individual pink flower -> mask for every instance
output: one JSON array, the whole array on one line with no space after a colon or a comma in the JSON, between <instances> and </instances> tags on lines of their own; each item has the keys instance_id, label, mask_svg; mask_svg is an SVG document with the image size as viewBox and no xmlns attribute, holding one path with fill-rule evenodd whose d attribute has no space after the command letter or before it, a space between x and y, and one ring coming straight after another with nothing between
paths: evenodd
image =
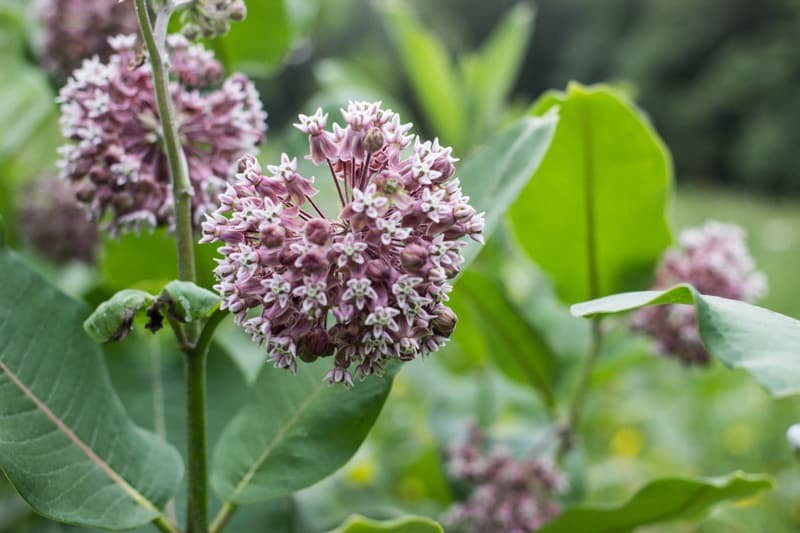
<instances>
[{"instance_id":1,"label":"individual pink flower","mask_svg":"<svg viewBox=\"0 0 800 533\"><path fill-rule=\"evenodd\" d=\"M138 32L138 24L133 5L131 1L121 2L110 0L38 0L35 5L36 16L44 26L41 61L50 74L60 80L67 78L74 69L80 66L83 60L97 55L103 60L107 60L112 51L107 38L117 35Z\"/></svg>"},{"instance_id":2,"label":"individual pink flower","mask_svg":"<svg viewBox=\"0 0 800 533\"><path fill-rule=\"evenodd\" d=\"M61 176L74 184L78 197L95 220L103 220L108 231L114 235L132 229L173 226L172 191L149 63L139 64L136 35L114 37L110 41L114 53L106 63L94 58L86 61L62 89L58 98L62 110L61 125L63 134L73 142L61 147ZM211 53L199 45L192 45L183 36L173 35L168 38L172 97L175 104L179 131L193 188L192 211L194 225L198 229L205 213L217 207L217 195L223 191L239 157L254 150L264 137L266 115L253 84L240 73L221 81L222 69Z\"/></svg>"},{"instance_id":3,"label":"individual pink flower","mask_svg":"<svg viewBox=\"0 0 800 533\"><path fill-rule=\"evenodd\" d=\"M487 451L487 439L480 429L472 426L465 441L454 446L448 450L448 473L454 480L471 486L471 493L466 500L453 506L447 514L445 522L450 530L466 533L502 532L507 533L529 533L540 528L557 516L561 509L555 498L555 494L564 490L566 481L551 462L535 457L520 460L515 458L505 449L499 446Z\"/></svg>"},{"instance_id":4,"label":"individual pink flower","mask_svg":"<svg viewBox=\"0 0 800 533\"><path fill-rule=\"evenodd\" d=\"M682 283L688 283L694 286L700 293L748 302L752 302L765 295L767 286L765 274L756 270L754 261L747 249L745 231L737 225L708 221L701 227L688 229L681 233L678 247L666 251L657 270L653 289L664 289ZM702 342L695 324L695 308L688 305L670 305L644 308L635 314L631 322L633 328L651 335L656 341L656 348L661 355L674 357L689 365L693 364L704 365L709 363L710 357Z\"/></svg>"},{"instance_id":5,"label":"individual pink flower","mask_svg":"<svg viewBox=\"0 0 800 533\"><path fill-rule=\"evenodd\" d=\"M333 366L326 380L351 386L354 378L381 372L390 360L408 361L439 349L451 335L458 318L445 304L452 288L449 282L461 271L464 236L482 242L483 216L471 207L458 182L450 149L409 136L410 125L401 125L397 115L375 103L356 102L343 111L345 126L333 125L333 131L326 131L327 117L319 110L311 116L301 115L297 128L309 136L310 153L305 157L330 172L339 198L339 213L324 213L315 201L314 179L299 175L297 161L283 153L280 164L268 166L266 176L254 157L241 158L234 181L220 197L221 207L203 223L203 242L222 242L220 263L215 272L224 305L257 343L264 343L273 365L295 371L297 357L306 362L333 355ZM434 169L422 180L418 168Z\"/></svg>"}]
</instances>

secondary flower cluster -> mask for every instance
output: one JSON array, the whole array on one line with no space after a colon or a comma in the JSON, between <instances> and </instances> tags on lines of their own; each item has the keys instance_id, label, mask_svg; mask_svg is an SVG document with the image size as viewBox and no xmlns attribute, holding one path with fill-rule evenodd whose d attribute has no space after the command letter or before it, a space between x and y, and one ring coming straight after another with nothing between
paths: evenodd
<instances>
[{"instance_id":1,"label":"secondary flower cluster","mask_svg":"<svg viewBox=\"0 0 800 533\"><path fill-rule=\"evenodd\" d=\"M96 225L89 220L85 212L75 199L74 193L68 184L60 180L50 178L38 180L23 188L22 193L22 207L20 215L20 227L22 238L40 253L57 263L64 263L74 260L93 265L99 242L99 235Z\"/></svg>"},{"instance_id":2,"label":"secondary flower cluster","mask_svg":"<svg viewBox=\"0 0 800 533\"><path fill-rule=\"evenodd\" d=\"M78 199L85 204L94 219L108 218L104 227L112 234L134 229L173 225L172 196L167 160L163 148L161 128L149 63L139 66L135 35L113 37L109 42L115 52L106 64L96 58L86 60L61 91L58 100L62 109L61 125L64 136L75 142L61 147L61 175L75 184ZM216 197L223 190L238 158L254 149L264 138L266 115L253 85L244 75L236 74L223 81L220 89L210 89L222 78L222 69L211 53L199 45L191 45L181 34L168 37L170 72L174 79L170 84L181 139L194 191L192 202L194 224L198 228L205 213L216 207Z\"/></svg>"},{"instance_id":3,"label":"secondary flower cluster","mask_svg":"<svg viewBox=\"0 0 800 533\"><path fill-rule=\"evenodd\" d=\"M115 35L136 32L138 28L137 20L132 2L119 2L111 0L39 0L36 5L37 16L44 26L42 62L51 75L61 80L65 79L84 59L97 55L105 60L112 52L107 39Z\"/></svg>"},{"instance_id":4,"label":"secondary flower cluster","mask_svg":"<svg viewBox=\"0 0 800 533\"><path fill-rule=\"evenodd\" d=\"M465 235L482 242L483 214L477 214L461 191L450 149L409 135L411 124L401 124L399 116L375 103L357 102L342 111L346 126L333 125L332 132L326 130L327 116L320 110L310 116L300 115L299 129L309 136L310 153L306 158L330 170L342 211L329 219L314 201L313 180L299 175L297 161L283 154L279 164L268 166L266 176L253 156L241 159L234 182L221 197L221 207L203 225L203 242L223 241L220 263L215 272L224 304L256 342L264 343L274 366L296 370L296 357L306 361L336 354L327 381L352 385L351 365L357 378L380 372L390 359L408 361L437 350L452 334L457 318L444 304L452 287L448 282L460 271Z\"/></svg>"},{"instance_id":5,"label":"secondary flower cluster","mask_svg":"<svg viewBox=\"0 0 800 533\"><path fill-rule=\"evenodd\" d=\"M182 14L183 25L181 32L190 39L203 38L211 38L228 33L230 21L242 21L246 16L247 10L244 0L195 0L187 6Z\"/></svg>"},{"instance_id":6,"label":"secondary flower cluster","mask_svg":"<svg viewBox=\"0 0 800 533\"><path fill-rule=\"evenodd\" d=\"M657 270L653 289L664 289L680 283L688 283L694 286L700 293L751 302L766 293L766 279L763 273L755 270L755 264L746 247L744 230L738 226L709 220L702 227L687 229L679 237L679 247L668 250L664 255ZM705 365L710 361L710 357L701 340L695 324L695 308L688 305L671 305L645 308L633 316L632 323L633 328L655 337L657 350L660 354L675 357L688 365L694 364Z\"/></svg>"},{"instance_id":7,"label":"secondary flower cluster","mask_svg":"<svg viewBox=\"0 0 800 533\"><path fill-rule=\"evenodd\" d=\"M513 458L507 450L497 446L488 454L486 436L477 427L472 427L465 441L448 450L448 472L453 479L473 485L474 489L467 500L452 507L446 519L448 526L454 530L465 533L483 533L493 531L512 533L530 533L555 518L560 512L560 507L554 498L554 494L564 489L565 481L552 464L538 458L520 460Z\"/></svg>"}]
</instances>

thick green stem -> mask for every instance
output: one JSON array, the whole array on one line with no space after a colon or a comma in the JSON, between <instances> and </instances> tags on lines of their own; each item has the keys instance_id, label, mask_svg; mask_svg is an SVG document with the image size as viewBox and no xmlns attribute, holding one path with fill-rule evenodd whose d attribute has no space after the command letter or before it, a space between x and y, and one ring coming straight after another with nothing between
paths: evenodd
<instances>
[{"instance_id":1,"label":"thick green stem","mask_svg":"<svg viewBox=\"0 0 800 533\"><path fill-rule=\"evenodd\" d=\"M165 151L171 177L174 207L175 231L178 260L178 273L181 280L194 282L196 280L194 250L194 239L192 230L191 201L193 190L188 174L188 168L180 140L174 108L169 88L169 76L166 64L166 53L164 35L155 35L150 17L149 8L147 0L134 0L142 35L152 68L154 88L161 124ZM170 14L171 8L166 6L158 15L155 27L159 29L164 28L164 34Z\"/></svg>"},{"instance_id":2,"label":"thick green stem","mask_svg":"<svg viewBox=\"0 0 800 533\"><path fill-rule=\"evenodd\" d=\"M187 483L188 487L187 528L188 533L207 533L208 502L207 485L208 479L207 468L206 411L206 369L207 349L199 350L194 349L188 352L186 356L186 388L188 438L187 461Z\"/></svg>"},{"instance_id":3,"label":"thick green stem","mask_svg":"<svg viewBox=\"0 0 800 533\"><path fill-rule=\"evenodd\" d=\"M188 168L180 140L174 106L170 92L170 82L167 67L166 33L173 8L172 2L166 2L158 9L155 22L151 18L149 0L134 0L142 36L152 69L153 82L160 120L164 150L166 154L171 179L179 278L184 281L196 281L191 205L193 190L188 173ZM196 324L189 324L184 328L172 324L182 349L186 354L187 428L187 482L188 502L187 507L187 533L207 533L208 507L208 493L206 426L206 360L210 336L200 345L195 346L198 336ZM163 524L155 523L160 529Z\"/></svg>"}]
</instances>

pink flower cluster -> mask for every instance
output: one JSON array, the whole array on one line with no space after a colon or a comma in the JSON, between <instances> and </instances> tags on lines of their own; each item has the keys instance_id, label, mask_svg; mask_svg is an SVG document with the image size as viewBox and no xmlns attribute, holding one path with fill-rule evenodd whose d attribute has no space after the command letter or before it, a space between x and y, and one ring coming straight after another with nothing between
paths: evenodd
<instances>
[{"instance_id":1,"label":"pink flower cluster","mask_svg":"<svg viewBox=\"0 0 800 533\"><path fill-rule=\"evenodd\" d=\"M132 33L138 31L138 24L132 2L120 2L108 0L37 0L36 5L36 12L44 27L41 61L50 74L60 80L64 79L87 58L97 55L106 60L112 51L107 39L113 35Z\"/></svg>"},{"instance_id":2,"label":"pink flower cluster","mask_svg":"<svg viewBox=\"0 0 800 533\"><path fill-rule=\"evenodd\" d=\"M452 507L446 518L447 527L463 533L483 533L487 532L528 533L536 530L555 518L560 512L560 505L554 500L554 494L565 489L565 481L552 464L536 457L518 461L505 449L497 447L488 454L486 450L486 436L477 428L472 426L466 440L450 449L448 455L448 470L451 477L475 487L467 500Z\"/></svg>"},{"instance_id":3,"label":"pink flower cluster","mask_svg":"<svg viewBox=\"0 0 800 533\"><path fill-rule=\"evenodd\" d=\"M86 61L62 89L58 98L62 110L61 125L64 136L74 141L61 148L61 176L74 184L77 196L96 220L105 219L105 229L114 234L129 230L173 225L172 196L167 160L163 148L161 128L149 62L141 64L135 35L110 38L114 53L106 64L95 58ZM183 147L194 192L192 203L194 225L199 228L204 214L216 207L218 194L223 191L239 157L254 150L264 137L266 115L253 85L244 75L236 74L223 81L220 89L211 89L222 77L222 67L201 45L191 45L183 36L173 35L168 38L170 72L174 78L170 86Z\"/></svg>"},{"instance_id":4,"label":"pink flower cluster","mask_svg":"<svg viewBox=\"0 0 800 533\"><path fill-rule=\"evenodd\" d=\"M253 156L242 158L234 182L220 198L221 206L203 225L203 242L223 242L220 252L224 255L215 271L224 305L257 343L264 343L273 365L295 371L297 358L306 361L335 354L333 367L327 376L329 382L353 385L353 375L362 378L381 371L389 360L408 361L437 350L450 337L458 318L444 305L463 261L461 253L465 235L482 242L483 214L477 214L461 191L450 149L409 135L411 124L401 124L399 116L375 103L357 102L342 111L346 126L333 125L332 131L326 131L327 117L321 110L310 116L301 115L296 127L309 136L310 148L308 159L330 171L338 196L341 210L333 217L326 216L315 201L314 179L299 175L297 161L283 154L279 164L268 166L266 176Z\"/></svg>"},{"instance_id":5,"label":"pink flower cluster","mask_svg":"<svg viewBox=\"0 0 800 533\"><path fill-rule=\"evenodd\" d=\"M702 227L687 229L679 237L679 247L670 249L665 253L657 270L653 289L664 289L682 283L688 283L694 286L700 293L751 302L764 295L767 287L764 274L756 270L755 264L746 247L744 230L738 226L709 220ZM636 313L632 319L633 328L651 335L656 341L656 348L660 354L677 358L687 365L695 364L706 365L711 361L696 328L694 307L687 305L670 305L645 308Z\"/></svg>"}]
</instances>

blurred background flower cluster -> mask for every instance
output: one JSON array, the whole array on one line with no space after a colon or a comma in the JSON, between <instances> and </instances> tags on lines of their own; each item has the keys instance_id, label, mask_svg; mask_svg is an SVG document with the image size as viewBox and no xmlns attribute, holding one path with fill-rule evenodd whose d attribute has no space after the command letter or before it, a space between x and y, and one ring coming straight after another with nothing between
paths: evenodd
<instances>
[{"instance_id":1,"label":"blurred background flower cluster","mask_svg":"<svg viewBox=\"0 0 800 533\"><path fill-rule=\"evenodd\" d=\"M302 153L306 137L292 127L298 113L321 108L332 113L352 100L379 101L403 115L423 138L439 138L462 159L528 109L545 90L565 87L570 80L610 83L639 102L673 153L677 188L669 211L674 232L713 219L742 225L755 263L770 281L763 305L800 318L800 283L793 276L800 259L800 127L800 3L793 0L550 0L528 1L249 0L247 21L236 24L228 36L207 42L229 74L239 69L253 79L269 116L269 130L259 158L275 162L281 152ZM353 511L386 518L403 511L442 518L468 500L469 491L447 466L447 451L464 440L475 423L516 460L524 460L552 435L545 408L514 364L514 354L545 349L557 353L557 381L571 381L589 341L589 323L571 317L549 282L504 229L490 240L455 304L464 322L443 354L407 366L398 378L379 422L357 456L337 475L289 500L280 500L252 522L257 532L275 516L291 516L292 531L325 531ZM796 531L800 526L800 470L783 438L785 428L800 419L798 400L770 398L751 378L714 362L707 368L689 368L656 354L653 341L629 334L625 320L615 322L593 380L579 451L567 457L561 501L620 502L651 478L672 474L716 475L738 470L769 473L776 477L776 489L750 500L721 506L701 522L652 527L647 532ZM0 212L9 241L66 291L95 304L118 289L159 287L173 277L174 247L162 231L101 239L59 187L42 196L45 181L56 179L57 146L63 145L55 96L76 62L75 54L109 52L95 31L128 30L123 16L100 7L103 2L0 0ZM138 393L151 382L154 365L131 356L135 346L109 349L111 375L136 422L152 428L153 393ZM0 532L74 531L36 519L3 480L0 484ZM266 356L232 328L224 329L218 351L230 353L241 372L218 371L215 378L249 381ZM180 375L179 358L164 344L158 374L166 380ZM199 248L202 284L212 286L214 246ZM212 429L226 421L229 398L214 399L211 383ZM520 327L491 334L468 325L491 319ZM502 301L496 306L479 300L490 292ZM167 413L179 417L180 407L168 404Z\"/></svg>"}]
</instances>

